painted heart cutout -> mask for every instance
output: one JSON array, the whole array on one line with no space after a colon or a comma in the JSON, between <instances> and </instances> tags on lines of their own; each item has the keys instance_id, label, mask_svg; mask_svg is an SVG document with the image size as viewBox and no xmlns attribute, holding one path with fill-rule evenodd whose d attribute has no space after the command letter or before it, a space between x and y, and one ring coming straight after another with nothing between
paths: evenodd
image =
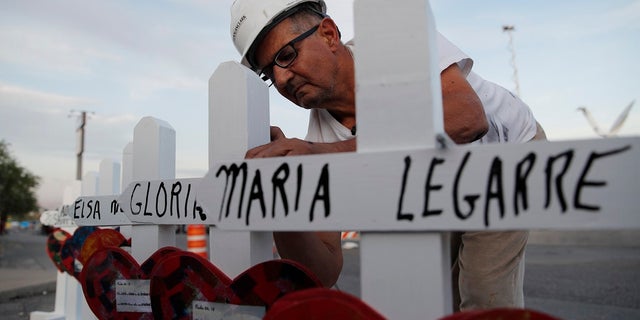
<instances>
[{"instance_id":1,"label":"painted heart cutout","mask_svg":"<svg viewBox=\"0 0 640 320\"><path fill-rule=\"evenodd\" d=\"M80 227L79 227L74 231L73 236L71 241L73 244L73 248L76 252L77 250L76 256L79 255L79 251L80 251L83 245L86 240L91 234L99 229L98 227L90 226L82 226Z\"/></svg>"},{"instance_id":2,"label":"painted heart cutout","mask_svg":"<svg viewBox=\"0 0 640 320\"><path fill-rule=\"evenodd\" d=\"M289 260L272 260L257 265L247 270L238 276L232 281L221 271L207 260L195 254L185 252L166 259L151 274L151 302L154 315L162 319L191 319L193 315L193 301L223 303L235 305L264 306L268 308L277 300L288 293L309 288L322 287L318 278L301 265Z\"/></svg>"},{"instance_id":3,"label":"painted heart cutout","mask_svg":"<svg viewBox=\"0 0 640 320\"><path fill-rule=\"evenodd\" d=\"M498 308L494 309L484 310L474 310L455 313L440 319L441 320L488 320L499 319L522 320L559 320L559 319L540 312L528 309Z\"/></svg>"},{"instance_id":4,"label":"painted heart cutout","mask_svg":"<svg viewBox=\"0 0 640 320\"><path fill-rule=\"evenodd\" d=\"M55 228L49 235L47 239L47 253L50 258L56 267L60 272L70 272L66 268L62 261L61 251L64 244L72 235L65 231L59 228Z\"/></svg>"},{"instance_id":5,"label":"painted heart cutout","mask_svg":"<svg viewBox=\"0 0 640 320\"><path fill-rule=\"evenodd\" d=\"M313 320L336 319L371 320L384 319L384 317L360 299L344 292L325 288L312 288L291 293L276 301L263 318L265 320L285 320L302 319Z\"/></svg>"},{"instance_id":6,"label":"painted heart cutout","mask_svg":"<svg viewBox=\"0 0 640 320\"><path fill-rule=\"evenodd\" d=\"M88 235L83 244L77 259L84 265L94 253L106 247L119 247L126 246L128 243L124 236L119 232L113 229L98 229Z\"/></svg>"},{"instance_id":7,"label":"painted heart cutout","mask_svg":"<svg viewBox=\"0 0 640 320\"><path fill-rule=\"evenodd\" d=\"M80 273L83 267L78 258L83 245L87 237L98 229L97 227L89 226L82 226L84 227L79 227L74 231L73 236L65 241L61 250L61 259L66 271L71 275L77 279L79 279Z\"/></svg>"},{"instance_id":8,"label":"painted heart cutout","mask_svg":"<svg viewBox=\"0 0 640 320\"><path fill-rule=\"evenodd\" d=\"M161 261L152 272L150 277L151 281L150 290L152 310L157 319L192 319L192 301L207 301L225 303L238 300L230 294L228 287L231 283L230 278L207 260L200 256L191 252L183 251L166 258Z\"/></svg>"},{"instance_id":9,"label":"painted heart cutout","mask_svg":"<svg viewBox=\"0 0 640 320\"><path fill-rule=\"evenodd\" d=\"M105 247L95 252L87 261L80 275L80 280L85 298L90 308L99 319L153 319L152 312L140 312L118 311L117 296L116 292L118 280L125 280L120 284L135 284L135 281L126 280L146 280L153 269L161 260L181 250L174 247L165 247L158 250L140 266L129 253L118 247ZM135 290L130 290L131 294L136 294Z\"/></svg>"},{"instance_id":10,"label":"painted heart cutout","mask_svg":"<svg viewBox=\"0 0 640 320\"><path fill-rule=\"evenodd\" d=\"M143 263L140 267L141 270L145 276L145 279L150 279L153 269L164 259L169 257L174 254L178 254L184 251L176 247L168 246L159 249L155 252L146 260Z\"/></svg>"},{"instance_id":11,"label":"painted heart cutout","mask_svg":"<svg viewBox=\"0 0 640 320\"><path fill-rule=\"evenodd\" d=\"M289 293L305 289L322 287L320 280L310 271L302 265L292 260L281 259L267 261L256 265L239 275L234 279L230 286L232 293L240 299L240 303L244 305L265 306L269 307L280 298Z\"/></svg>"}]
</instances>

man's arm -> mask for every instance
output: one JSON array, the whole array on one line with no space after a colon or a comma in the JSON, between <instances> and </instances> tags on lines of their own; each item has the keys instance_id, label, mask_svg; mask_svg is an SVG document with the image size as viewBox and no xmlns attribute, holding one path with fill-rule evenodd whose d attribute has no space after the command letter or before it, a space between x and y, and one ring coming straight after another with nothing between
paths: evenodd
<instances>
[{"instance_id":1,"label":"man's arm","mask_svg":"<svg viewBox=\"0 0 640 320\"><path fill-rule=\"evenodd\" d=\"M546 134L544 130L538 122L536 120L536 132L535 136L529 141L540 140L547 140Z\"/></svg>"},{"instance_id":2,"label":"man's arm","mask_svg":"<svg viewBox=\"0 0 640 320\"><path fill-rule=\"evenodd\" d=\"M315 273L325 287L332 287L337 281L343 265L343 259L340 232L274 232L273 236L279 253L282 258L290 259L299 262L307 267Z\"/></svg>"},{"instance_id":3,"label":"man's arm","mask_svg":"<svg viewBox=\"0 0 640 320\"><path fill-rule=\"evenodd\" d=\"M274 232L273 235L276 246L281 257L299 262L311 270L320 280L325 287L332 287L337 281L343 265L343 261L340 232ZM258 158L308 154L329 153L355 151L355 139L336 143L313 143L297 139L288 139L278 127L271 127L271 142L267 144L249 150L246 154L245 158Z\"/></svg>"},{"instance_id":4,"label":"man's arm","mask_svg":"<svg viewBox=\"0 0 640 320\"><path fill-rule=\"evenodd\" d=\"M470 143L480 138L486 134L488 130L488 123L481 100L468 82L457 64L453 64L446 69L441 74L441 81L443 101L443 107L444 125L445 131L453 141L459 144Z\"/></svg>"}]
</instances>

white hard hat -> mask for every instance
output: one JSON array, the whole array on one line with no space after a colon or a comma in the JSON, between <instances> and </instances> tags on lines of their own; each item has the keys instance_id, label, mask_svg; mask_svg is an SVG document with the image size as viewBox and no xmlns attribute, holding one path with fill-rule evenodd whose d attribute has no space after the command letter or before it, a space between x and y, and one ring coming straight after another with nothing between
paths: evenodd
<instances>
[{"instance_id":1,"label":"white hard hat","mask_svg":"<svg viewBox=\"0 0 640 320\"><path fill-rule=\"evenodd\" d=\"M250 51L252 46L257 40L261 40L271 28L296 11L289 11L300 4L308 2L318 4L322 15L326 14L326 3L322 0L235 0L231 7L231 17L230 30L232 39L235 46L242 57L241 63L247 67L254 68Z\"/></svg>"}]
</instances>

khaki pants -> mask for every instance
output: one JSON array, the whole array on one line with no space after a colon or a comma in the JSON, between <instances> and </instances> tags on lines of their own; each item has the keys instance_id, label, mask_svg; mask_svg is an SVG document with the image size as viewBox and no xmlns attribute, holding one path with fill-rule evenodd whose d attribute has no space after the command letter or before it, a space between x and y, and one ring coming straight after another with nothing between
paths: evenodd
<instances>
[{"instance_id":1,"label":"khaki pants","mask_svg":"<svg viewBox=\"0 0 640 320\"><path fill-rule=\"evenodd\" d=\"M524 296L523 292L525 247L528 237L528 231L508 231L504 232L460 232L452 233L452 278L454 311L503 307L524 308Z\"/></svg>"}]
</instances>

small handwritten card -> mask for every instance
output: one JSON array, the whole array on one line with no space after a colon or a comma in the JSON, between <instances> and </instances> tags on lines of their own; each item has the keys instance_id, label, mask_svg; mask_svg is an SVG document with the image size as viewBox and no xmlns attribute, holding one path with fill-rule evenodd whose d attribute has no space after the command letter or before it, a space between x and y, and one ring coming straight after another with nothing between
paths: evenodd
<instances>
[{"instance_id":1,"label":"small handwritten card","mask_svg":"<svg viewBox=\"0 0 640 320\"><path fill-rule=\"evenodd\" d=\"M204 301L193 301L192 306L192 320L259 320L263 318L266 311L265 307L257 306L246 306L220 303Z\"/></svg>"},{"instance_id":2,"label":"small handwritten card","mask_svg":"<svg viewBox=\"0 0 640 320\"><path fill-rule=\"evenodd\" d=\"M149 297L150 280L134 280L122 279L120 280L116 280L116 309L120 312L143 312L145 313L152 312L150 296Z\"/></svg>"}]
</instances>

